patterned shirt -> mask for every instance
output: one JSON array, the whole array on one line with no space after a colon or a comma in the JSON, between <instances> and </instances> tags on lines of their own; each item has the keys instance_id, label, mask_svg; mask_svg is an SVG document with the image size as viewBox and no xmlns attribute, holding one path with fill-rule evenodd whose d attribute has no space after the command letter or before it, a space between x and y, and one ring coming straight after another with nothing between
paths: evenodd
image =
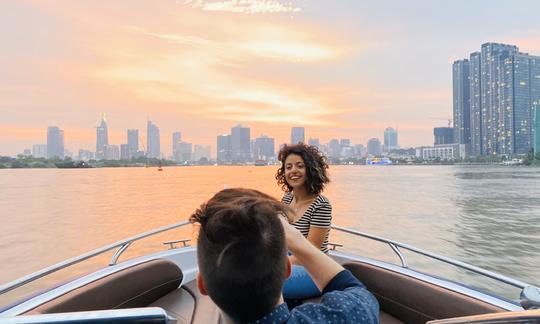
<instances>
[{"instance_id":1,"label":"patterned shirt","mask_svg":"<svg viewBox=\"0 0 540 324\"><path fill-rule=\"evenodd\" d=\"M311 226L330 229L332 216L332 207L328 199L322 195L318 195L305 212L296 222L291 224L297 229L307 238ZM294 196L292 193L288 192L282 198L283 203L290 205L293 200ZM321 247L321 251L328 254L328 242L329 230L326 234L324 241Z\"/></svg>"},{"instance_id":2,"label":"patterned shirt","mask_svg":"<svg viewBox=\"0 0 540 324\"><path fill-rule=\"evenodd\" d=\"M343 270L334 277L327 285L324 290L319 304L308 303L295 307L291 312L285 303L281 304L263 318L249 323L263 324L272 323L280 324L285 323L291 324L304 323L379 323L379 304L375 298L358 279L357 279L347 270Z\"/></svg>"}]
</instances>

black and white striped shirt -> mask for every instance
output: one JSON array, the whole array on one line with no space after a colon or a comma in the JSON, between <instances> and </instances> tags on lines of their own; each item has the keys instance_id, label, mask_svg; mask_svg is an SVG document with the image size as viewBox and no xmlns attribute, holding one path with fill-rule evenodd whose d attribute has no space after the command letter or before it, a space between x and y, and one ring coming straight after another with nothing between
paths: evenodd
<instances>
[{"instance_id":1,"label":"black and white striped shirt","mask_svg":"<svg viewBox=\"0 0 540 324\"><path fill-rule=\"evenodd\" d=\"M332 208L328 199L322 195L318 195L305 212L295 223L291 224L301 232L303 236L307 237L311 226L321 228L325 228L330 229L332 216ZM282 198L283 203L290 205L293 200L294 196L292 193L288 192ZM329 232L328 230L320 250L325 253L328 253L328 240Z\"/></svg>"}]
</instances>

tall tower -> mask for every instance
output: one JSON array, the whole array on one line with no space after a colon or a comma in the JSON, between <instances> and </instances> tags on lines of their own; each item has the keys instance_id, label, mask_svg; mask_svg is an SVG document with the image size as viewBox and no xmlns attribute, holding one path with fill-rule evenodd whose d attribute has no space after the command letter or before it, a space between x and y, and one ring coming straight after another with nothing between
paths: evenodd
<instances>
[{"instance_id":1,"label":"tall tower","mask_svg":"<svg viewBox=\"0 0 540 324\"><path fill-rule=\"evenodd\" d=\"M471 155L477 156L482 154L483 141L482 128L482 114L481 69L481 52L475 52L470 54L469 65L469 79L470 89L469 93L470 103L470 136L471 140L470 147L470 151Z\"/></svg>"},{"instance_id":2,"label":"tall tower","mask_svg":"<svg viewBox=\"0 0 540 324\"><path fill-rule=\"evenodd\" d=\"M453 82L453 109L454 131L454 143L465 144L470 148L470 122L471 118L470 109L470 65L468 59L454 61L452 74Z\"/></svg>"},{"instance_id":3,"label":"tall tower","mask_svg":"<svg viewBox=\"0 0 540 324\"><path fill-rule=\"evenodd\" d=\"M388 152L391 150L399 148L398 143L398 134L397 130L391 127L387 127L384 131L384 149Z\"/></svg>"},{"instance_id":4,"label":"tall tower","mask_svg":"<svg viewBox=\"0 0 540 324\"><path fill-rule=\"evenodd\" d=\"M128 153L130 158L134 156L139 150L139 130L137 129L128 129L127 132L127 137Z\"/></svg>"},{"instance_id":5,"label":"tall tower","mask_svg":"<svg viewBox=\"0 0 540 324\"><path fill-rule=\"evenodd\" d=\"M304 127L292 127L291 130L291 144L305 143L305 131Z\"/></svg>"},{"instance_id":6,"label":"tall tower","mask_svg":"<svg viewBox=\"0 0 540 324\"><path fill-rule=\"evenodd\" d=\"M53 158L57 158L64 159L64 131L60 129L56 126L50 126L47 130L47 159Z\"/></svg>"},{"instance_id":7,"label":"tall tower","mask_svg":"<svg viewBox=\"0 0 540 324\"><path fill-rule=\"evenodd\" d=\"M505 108L501 88L504 83L504 67L505 60L518 52L518 46L494 43L486 43L481 46L481 90L482 94L481 98L482 140L482 152L485 156L500 153L500 145L499 138L504 135L504 114Z\"/></svg>"},{"instance_id":8,"label":"tall tower","mask_svg":"<svg viewBox=\"0 0 540 324\"><path fill-rule=\"evenodd\" d=\"M104 158L104 146L109 144L108 139L108 127L104 114L103 114L101 118L101 120L100 124L96 129L96 159L100 159Z\"/></svg>"},{"instance_id":9,"label":"tall tower","mask_svg":"<svg viewBox=\"0 0 540 324\"><path fill-rule=\"evenodd\" d=\"M251 147L250 132L250 128L244 127L240 124L231 129L231 142L232 160L236 162L248 162L251 158Z\"/></svg>"},{"instance_id":10,"label":"tall tower","mask_svg":"<svg viewBox=\"0 0 540 324\"><path fill-rule=\"evenodd\" d=\"M147 120L147 156L151 158L159 158L160 156L160 132L158 127L154 124L153 124L151 120Z\"/></svg>"}]
</instances>

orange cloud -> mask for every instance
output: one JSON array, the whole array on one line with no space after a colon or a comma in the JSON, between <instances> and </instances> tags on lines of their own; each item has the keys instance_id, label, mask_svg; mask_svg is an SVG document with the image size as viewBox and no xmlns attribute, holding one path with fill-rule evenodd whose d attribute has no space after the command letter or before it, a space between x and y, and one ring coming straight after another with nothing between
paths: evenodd
<instances>
[{"instance_id":1,"label":"orange cloud","mask_svg":"<svg viewBox=\"0 0 540 324\"><path fill-rule=\"evenodd\" d=\"M184 1L184 5L188 5L192 7L208 11L219 11L249 14L264 13L291 13L300 12L301 8L293 6L289 4L284 4L279 1L271 0L239 0L217 1L191 0Z\"/></svg>"}]
</instances>

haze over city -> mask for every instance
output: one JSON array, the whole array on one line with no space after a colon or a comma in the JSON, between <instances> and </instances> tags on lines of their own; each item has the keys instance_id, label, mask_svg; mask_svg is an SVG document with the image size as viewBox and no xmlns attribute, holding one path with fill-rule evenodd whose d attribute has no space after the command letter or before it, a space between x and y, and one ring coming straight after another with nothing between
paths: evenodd
<instances>
[{"instance_id":1,"label":"haze over city","mask_svg":"<svg viewBox=\"0 0 540 324\"><path fill-rule=\"evenodd\" d=\"M116 1L111 3L14 1L0 3L0 54L0 155L13 155L45 141L47 126L56 125L65 131L66 150L95 149L96 131L102 112L108 117L110 143L126 143L126 129L145 129L148 117L160 126L163 152L169 156L172 132L181 131L184 138L192 143L210 145L215 153L216 135L227 133L237 122L249 126L253 137L265 134L275 137L277 143L288 142L291 126L305 126L307 137L316 137L326 142L333 138L348 138L355 143L366 143L370 137L380 137L387 126L398 128L401 147L433 144L433 126L446 126L448 118L452 118L452 62L467 56L485 42L515 43L523 52L540 55L539 25L535 19L540 5L535 1L485 2L377 1L273 1L251 0L240 3L235 1L171 1L149 2Z\"/></svg>"}]
</instances>

